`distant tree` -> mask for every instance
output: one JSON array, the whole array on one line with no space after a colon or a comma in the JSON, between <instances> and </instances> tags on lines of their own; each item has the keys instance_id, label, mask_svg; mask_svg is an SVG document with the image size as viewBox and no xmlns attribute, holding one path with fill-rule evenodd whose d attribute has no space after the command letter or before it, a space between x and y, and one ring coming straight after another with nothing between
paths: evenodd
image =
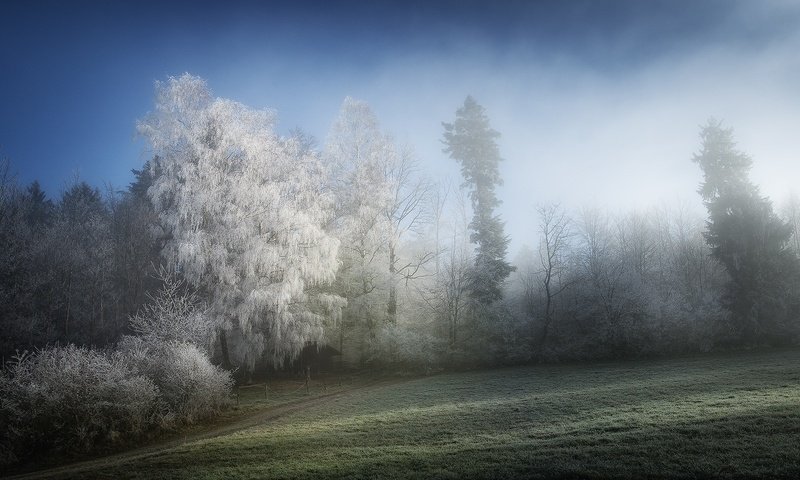
<instances>
[{"instance_id":1,"label":"distant tree","mask_svg":"<svg viewBox=\"0 0 800 480\"><path fill-rule=\"evenodd\" d=\"M318 158L300 142L274 133L275 115L270 111L253 109L236 102L214 97L202 79L187 74L156 85L156 109L139 123L139 132L148 140L159 159L160 175L156 175L148 192L165 228L172 234L165 251L168 260L179 269L184 278L209 298L213 316L220 320L220 345L224 360L232 352L250 369L263 355L276 366L297 355L307 343L322 339L324 322L343 306L340 298L313 290L335 279L339 242L325 230L333 205L333 198L325 186L325 172ZM229 351L226 332L234 331L243 338L238 351Z\"/></svg>"},{"instance_id":2,"label":"distant tree","mask_svg":"<svg viewBox=\"0 0 800 480\"><path fill-rule=\"evenodd\" d=\"M61 300L60 322L62 338L81 344L103 345L118 335L127 320L123 317L119 319L114 313L116 297L111 281L113 269L113 246L110 229L110 214L103 196L99 190L82 181L78 181L64 191L58 204L56 217L50 232L49 245L53 250L52 260L59 283L54 300Z\"/></svg>"},{"instance_id":3,"label":"distant tree","mask_svg":"<svg viewBox=\"0 0 800 480\"><path fill-rule=\"evenodd\" d=\"M433 198L434 204L436 247L436 260L434 273L431 284L421 292L421 297L441 324L441 334L447 341L447 346L451 351L460 347L466 336L464 330L469 297L470 277L472 269L472 254L468 238L469 223L467 201L460 189L450 193L449 187L442 187ZM451 201L452 212L448 216L451 223L449 230L441 225L444 215L444 209L448 196L453 197Z\"/></svg>"},{"instance_id":4,"label":"distant tree","mask_svg":"<svg viewBox=\"0 0 800 480\"><path fill-rule=\"evenodd\" d=\"M113 197L110 206L112 217L111 229L114 245L114 256L115 270L114 278L115 288L119 291L121 315L126 318L136 313L148 300L148 295L155 293L163 284L157 272L164 262L161 253L169 235L160 221L147 192L158 173L158 157L146 162L142 169L133 169L134 180L126 190Z\"/></svg>"},{"instance_id":5,"label":"distant tree","mask_svg":"<svg viewBox=\"0 0 800 480\"><path fill-rule=\"evenodd\" d=\"M360 360L364 361L374 356L370 353L383 326L396 324L399 306L398 285L402 280L407 283L421 276L423 265L434 258L433 253L422 251L411 254L403 248L410 232L419 231L426 219L425 203L429 188L428 181L418 173L411 150L398 147L392 137L381 129L377 117L366 102L346 97L328 135L324 152L331 185L336 197L337 210L333 230L342 243L340 250L341 267L336 280L337 291L347 298L348 306L338 330L340 351L344 352L345 331L360 352Z\"/></svg>"},{"instance_id":6,"label":"distant tree","mask_svg":"<svg viewBox=\"0 0 800 480\"><path fill-rule=\"evenodd\" d=\"M653 332L657 332L648 343L647 348L669 352L702 351L710 349L714 345L713 331L721 325L725 312L720 302L724 283L729 279L723 266L710 255L710 249L703 236L705 224L702 218L685 204L676 209L660 208L652 212L649 218L653 229L647 290L650 318L647 319Z\"/></svg>"},{"instance_id":7,"label":"distant tree","mask_svg":"<svg viewBox=\"0 0 800 480\"><path fill-rule=\"evenodd\" d=\"M800 198L794 191L784 202L781 211L782 215L786 222L790 225L792 234L790 243L795 255L800 256Z\"/></svg>"},{"instance_id":8,"label":"distant tree","mask_svg":"<svg viewBox=\"0 0 800 480\"><path fill-rule=\"evenodd\" d=\"M0 158L0 357L7 359L17 351L31 350L55 341L59 333L55 327L54 318L62 319L59 308L64 297L57 276L56 260L66 249L66 241L55 242L51 231L56 215L56 208L35 181L26 188L19 186L8 160Z\"/></svg>"},{"instance_id":9,"label":"distant tree","mask_svg":"<svg viewBox=\"0 0 800 480\"><path fill-rule=\"evenodd\" d=\"M732 128L724 128L721 123L712 119L701 130L701 149L692 159L700 166L704 177L699 189L709 214L705 236L714 257L724 265L730 277L724 297L725 303L732 315L735 333L742 344L785 340L791 306L796 300L794 288L798 273L798 262L788 246L793 230L775 214L768 198L763 197L748 177L752 162L750 157L736 148Z\"/></svg>"},{"instance_id":10,"label":"distant tree","mask_svg":"<svg viewBox=\"0 0 800 480\"><path fill-rule=\"evenodd\" d=\"M583 316L593 320L593 328L596 332L597 339L604 349L619 353L624 320L627 307L627 299L625 293L625 265L618 252L609 224L609 216L594 208L584 208L580 214L579 230L580 242L578 257L583 286L581 303L585 312Z\"/></svg>"},{"instance_id":11,"label":"distant tree","mask_svg":"<svg viewBox=\"0 0 800 480\"><path fill-rule=\"evenodd\" d=\"M647 216L640 212L633 212L620 219L617 225L617 235L621 255L625 261L627 269L634 275L639 282L647 282L650 277L655 249L655 241L653 229Z\"/></svg>"},{"instance_id":12,"label":"distant tree","mask_svg":"<svg viewBox=\"0 0 800 480\"><path fill-rule=\"evenodd\" d=\"M539 257L542 275L541 284L544 291L544 317L538 341L542 345L546 340L554 317L554 301L571 283L564 278L567 269L566 255L572 233L569 219L563 209L556 205L547 205L538 208L541 241L539 248Z\"/></svg>"},{"instance_id":13,"label":"distant tree","mask_svg":"<svg viewBox=\"0 0 800 480\"><path fill-rule=\"evenodd\" d=\"M456 120L452 123L443 123L444 131L443 141L446 146L444 152L460 163L465 186L469 187L474 216L470 225L471 231L470 240L477 245L474 268L471 274L470 297L485 307L502 298L502 284L513 270L512 266L505 260L509 239L504 233L504 224L494 210L501 204L495 193L495 187L502 184L499 169L500 155L496 140L500 134L492 129L484 109L469 95L456 113Z\"/></svg>"},{"instance_id":14,"label":"distant tree","mask_svg":"<svg viewBox=\"0 0 800 480\"><path fill-rule=\"evenodd\" d=\"M134 176L134 181L129 184L127 192L137 199L149 202L148 190L153 184L155 180L162 172L160 158L157 156L150 160L146 161L141 169L131 169L131 172Z\"/></svg>"},{"instance_id":15,"label":"distant tree","mask_svg":"<svg viewBox=\"0 0 800 480\"><path fill-rule=\"evenodd\" d=\"M339 328L339 349L344 352L345 339L355 343L362 362L367 359L370 344L374 341L380 324L386 317L386 302L388 286L387 249L390 225L385 213L391 202L391 184L385 173L385 165L394 162L397 151L391 139L381 131L377 118L366 102L346 97L327 137L324 156L329 172L329 181L336 200L336 210L332 230L340 241L339 258L341 266L336 279L336 291L346 299L348 304Z\"/></svg>"},{"instance_id":16,"label":"distant tree","mask_svg":"<svg viewBox=\"0 0 800 480\"><path fill-rule=\"evenodd\" d=\"M415 256L403 257L400 249L403 238L410 232L419 232L428 221L425 205L433 187L426 178L420 176L410 151L400 151L383 165L384 177L388 180L390 197L383 211L388 225L387 239L388 261L388 294L387 311L388 323L396 323L398 306L397 285L401 280L407 283L418 278L424 274L423 267L435 258L436 253L427 249L417 252Z\"/></svg>"},{"instance_id":17,"label":"distant tree","mask_svg":"<svg viewBox=\"0 0 800 480\"><path fill-rule=\"evenodd\" d=\"M51 224L55 208L53 203L42 189L38 181L33 181L26 190L24 197L26 213L26 220L31 227L40 230L45 228Z\"/></svg>"},{"instance_id":18,"label":"distant tree","mask_svg":"<svg viewBox=\"0 0 800 480\"><path fill-rule=\"evenodd\" d=\"M32 340L33 332L26 332L22 327L30 322L28 317L30 312L23 308L21 294L25 292L26 264L27 250L24 243L27 239L21 199L20 189L15 176L10 169L10 162L4 158L0 158L0 333L0 351L4 361L14 354L14 349Z\"/></svg>"}]
</instances>

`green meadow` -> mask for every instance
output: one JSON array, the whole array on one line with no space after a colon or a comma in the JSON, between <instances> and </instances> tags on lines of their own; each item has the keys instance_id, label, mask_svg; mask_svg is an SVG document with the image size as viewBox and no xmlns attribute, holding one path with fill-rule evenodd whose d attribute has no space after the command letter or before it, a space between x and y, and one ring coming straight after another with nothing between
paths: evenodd
<instances>
[{"instance_id":1,"label":"green meadow","mask_svg":"<svg viewBox=\"0 0 800 480\"><path fill-rule=\"evenodd\" d=\"M173 479L288 478L627 478L800 477L800 350L787 350L635 362L523 367L435 375L421 378L392 380L356 388L340 388L277 406L255 393L242 395L238 415L252 420L228 431L220 430L217 436L187 437L183 442L137 455L123 455L32 475L56 478L158 478Z\"/></svg>"}]
</instances>

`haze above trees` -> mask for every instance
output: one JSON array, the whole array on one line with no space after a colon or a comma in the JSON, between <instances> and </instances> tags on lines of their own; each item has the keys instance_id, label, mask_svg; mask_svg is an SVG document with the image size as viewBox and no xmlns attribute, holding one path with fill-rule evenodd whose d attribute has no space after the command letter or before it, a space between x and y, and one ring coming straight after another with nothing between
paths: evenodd
<instances>
[{"instance_id":1,"label":"haze above trees","mask_svg":"<svg viewBox=\"0 0 800 480\"><path fill-rule=\"evenodd\" d=\"M149 143L149 159L126 190L105 193L81 181L68 187L57 200L50 200L37 183L20 187L5 161L0 182L0 349L4 358L2 423L39 405L33 383L56 385L61 365L80 364L112 375L96 381L144 392L142 404L124 429L132 438L161 421L154 412L171 411L174 421L189 421L223 408L234 368L242 381L254 373L289 367L302 351L331 345L340 355L340 368L403 368L412 370L644 356L797 343L799 334L798 201L788 203L782 217L749 179L750 157L737 149L732 129L712 119L701 129L698 153L685 161L697 163L699 191L709 212L706 221L676 207L611 215L592 206L571 212L555 204L530 206L530 224L540 233L510 260L503 219L497 213L502 154L487 110L470 96L454 110L454 119L443 119L442 152L460 165L463 179L439 183L426 176L424 161L384 130L368 103L347 97L322 145L299 129L284 137L275 132L276 113L216 97L203 80L188 74L157 83L154 110L139 122L138 131ZM195 382L216 393L207 398L178 396L172 383L189 365L202 375ZM54 447L35 443L21 426L3 442L7 458L14 458L29 441L32 449ZM122 409L117 387L95 394ZM41 419L61 415L54 406L35 410ZM111 431L99 426L85 445ZM74 438L68 424L56 443Z\"/></svg>"}]
</instances>

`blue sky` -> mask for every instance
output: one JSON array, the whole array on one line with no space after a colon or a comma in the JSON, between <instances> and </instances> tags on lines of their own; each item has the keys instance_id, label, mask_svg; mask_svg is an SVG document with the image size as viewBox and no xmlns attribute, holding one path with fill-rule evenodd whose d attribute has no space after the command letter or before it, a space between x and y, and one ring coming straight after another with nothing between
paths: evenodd
<instances>
[{"instance_id":1,"label":"blue sky","mask_svg":"<svg viewBox=\"0 0 800 480\"><path fill-rule=\"evenodd\" d=\"M741 147L755 157L754 177L771 196L784 195L797 179L796 158L800 105L800 7L793 1L582 1L230 2L40 2L10 0L0 7L0 56L5 71L0 77L0 154L8 158L24 183L38 178L52 197L76 174L93 184L123 187L131 180L130 169L139 167L149 154L135 135L135 122L152 108L154 81L187 72L204 77L217 95L277 111L282 131L299 126L323 140L343 98L350 95L370 102L385 127L416 150L421 163L436 177L458 172L441 150L441 121L449 121L467 93L477 97L500 132L506 184L501 193L511 233L521 239L529 234L535 204L558 200L571 206L589 203L611 208L641 208L663 201L699 202L694 192L701 178L689 160L697 144L698 126L714 114L736 128Z\"/></svg>"}]
</instances>

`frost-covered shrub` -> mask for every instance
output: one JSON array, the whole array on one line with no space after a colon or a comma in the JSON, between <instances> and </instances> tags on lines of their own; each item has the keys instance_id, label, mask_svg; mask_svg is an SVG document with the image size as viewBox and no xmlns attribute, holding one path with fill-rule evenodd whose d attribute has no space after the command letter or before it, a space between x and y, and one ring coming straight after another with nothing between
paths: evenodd
<instances>
[{"instance_id":1,"label":"frost-covered shrub","mask_svg":"<svg viewBox=\"0 0 800 480\"><path fill-rule=\"evenodd\" d=\"M138 436L152 427L157 418L158 390L152 381L133 370L121 355L70 345L41 350L34 354L21 356L6 366L0 375L0 425L3 433L0 442L0 459L6 463L37 452L53 450L68 453L89 451L98 443L114 443Z\"/></svg>"},{"instance_id":2,"label":"frost-covered shrub","mask_svg":"<svg viewBox=\"0 0 800 480\"><path fill-rule=\"evenodd\" d=\"M172 428L177 424L191 422L216 413L228 404L232 380L229 373L211 364L206 353L196 346L185 342L146 341L139 337L126 337L116 351L102 351L73 345L43 349L31 355L23 355L6 365L0 375L0 464L10 464L35 454L49 452L68 454L87 452L100 446L111 446L129 441L160 428Z\"/></svg>"},{"instance_id":3,"label":"frost-covered shrub","mask_svg":"<svg viewBox=\"0 0 800 480\"><path fill-rule=\"evenodd\" d=\"M146 341L139 337L126 337L119 345L120 352L137 372L152 380L159 390L162 409L167 414L162 420L163 426L171 426L172 422L187 423L216 414L230 402L230 392L233 385L233 380L229 372L211 364L207 354L198 347L188 342L172 342Z\"/></svg>"},{"instance_id":4,"label":"frost-covered shrub","mask_svg":"<svg viewBox=\"0 0 800 480\"><path fill-rule=\"evenodd\" d=\"M208 311L193 291L188 290L185 282L172 273L162 269L159 273L159 279L162 283L162 287L156 295L150 296L150 302L142 307L140 311L129 319L131 328L140 337L150 342L160 341L165 342L188 342L205 349L209 346L214 324L208 315Z\"/></svg>"},{"instance_id":5,"label":"frost-covered shrub","mask_svg":"<svg viewBox=\"0 0 800 480\"><path fill-rule=\"evenodd\" d=\"M170 428L179 423L191 423L198 419L215 414L228 404L233 381L229 373L211 364L208 355L213 324L206 309L193 292L189 291L182 280L166 271L161 271L162 288L141 311L131 318L131 328L139 335L134 337L124 337L118 346L119 352L136 371L150 379L159 388L161 412L160 423L162 427Z\"/></svg>"}]
</instances>

